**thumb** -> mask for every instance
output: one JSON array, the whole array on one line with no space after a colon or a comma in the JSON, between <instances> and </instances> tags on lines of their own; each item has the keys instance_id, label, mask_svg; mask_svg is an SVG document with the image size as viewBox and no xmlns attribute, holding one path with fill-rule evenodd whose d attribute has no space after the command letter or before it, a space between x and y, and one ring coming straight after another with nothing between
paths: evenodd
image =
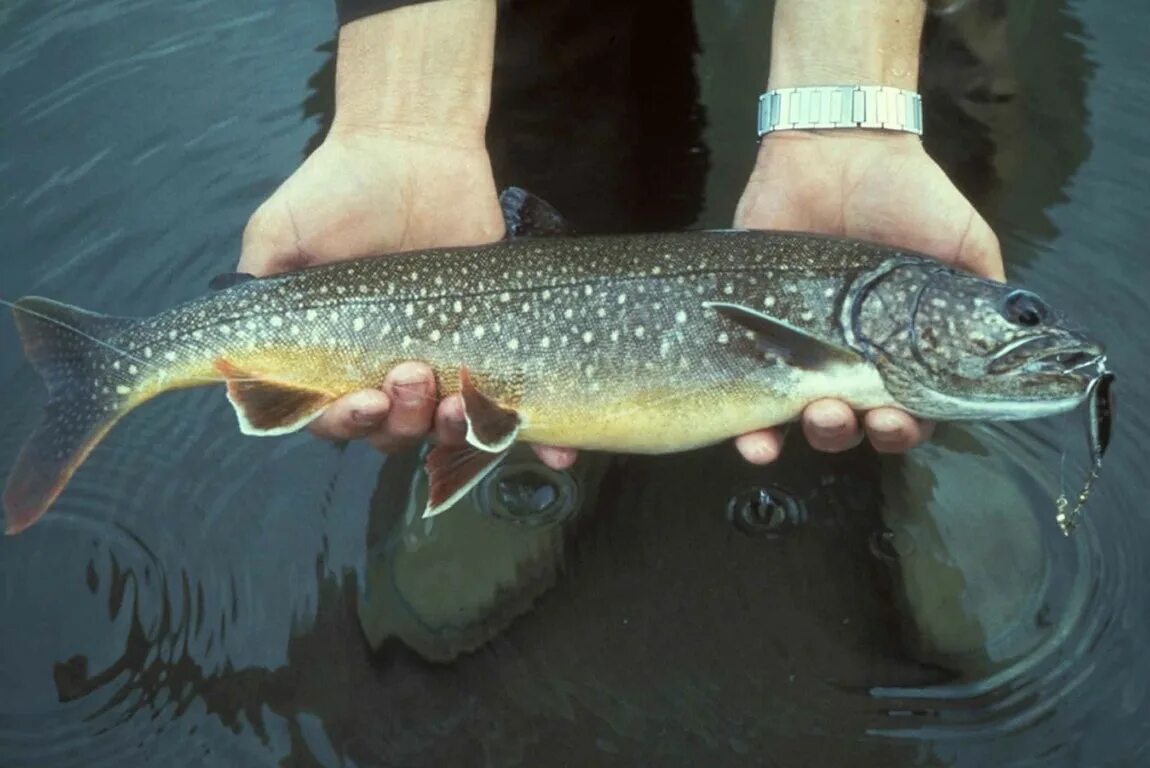
<instances>
[{"instance_id":1,"label":"thumb","mask_svg":"<svg viewBox=\"0 0 1150 768\"><path fill-rule=\"evenodd\" d=\"M966 231L961 240L955 260L959 266L974 273L994 280L1005 281L1005 273L999 240L987 222L977 212L973 212Z\"/></svg>"},{"instance_id":2,"label":"thumb","mask_svg":"<svg viewBox=\"0 0 1150 768\"><path fill-rule=\"evenodd\" d=\"M243 231L241 256L236 270L260 276L295 270L307 266L309 260L300 246L300 238L289 206L279 204L274 194L253 213Z\"/></svg>"}]
</instances>

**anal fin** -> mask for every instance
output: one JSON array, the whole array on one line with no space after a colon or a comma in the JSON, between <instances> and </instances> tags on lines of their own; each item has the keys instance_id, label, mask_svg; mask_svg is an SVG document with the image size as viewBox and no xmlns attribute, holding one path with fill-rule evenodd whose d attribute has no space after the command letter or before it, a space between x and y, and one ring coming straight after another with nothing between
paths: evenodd
<instances>
[{"instance_id":1,"label":"anal fin","mask_svg":"<svg viewBox=\"0 0 1150 768\"><path fill-rule=\"evenodd\" d=\"M467 445L438 445L428 453L425 466L428 476L428 499L423 518L433 517L447 510L472 489L506 457L507 451L495 453L477 449Z\"/></svg>"},{"instance_id":2,"label":"anal fin","mask_svg":"<svg viewBox=\"0 0 1150 768\"><path fill-rule=\"evenodd\" d=\"M336 398L334 394L254 375L239 368L226 360L220 359L213 365L226 378L228 399L235 409L241 430L246 435L271 436L290 433L301 429L317 417Z\"/></svg>"}]
</instances>

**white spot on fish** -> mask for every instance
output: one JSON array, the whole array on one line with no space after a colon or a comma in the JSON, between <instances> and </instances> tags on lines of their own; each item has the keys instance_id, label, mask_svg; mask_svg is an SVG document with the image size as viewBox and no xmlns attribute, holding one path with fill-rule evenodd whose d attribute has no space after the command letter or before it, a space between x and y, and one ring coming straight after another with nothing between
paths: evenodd
<instances>
[{"instance_id":1,"label":"white spot on fish","mask_svg":"<svg viewBox=\"0 0 1150 768\"><path fill-rule=\"evenodd\" d=\"M610 338L611 342L618 342L620 334L618 330L612 330L610 334Z\"/></svg>"},{"instance_id":2,"label":"white spot on fish","mask_svg":"<svg viewBox=\"0 0 1150 768\"><path fill-rule=\"evenodd\" d=\"M195 340L202 340L203 336L203 332L197 329L193 331L192 335Z\"/></svg>"},{"instance_id":3,"label":"white spot on fish","mask_svg":"<svg viewBox=\"0 0 1150 768\"><path fill-rule=\"evenodd\" d=\"M542 293L542 300L550 300L552 295L551 290L546 288Z\"/></svg>"},{"instance_id":4,"label":"white spot on fish","mask_svg":"<svg viewBox=\"0 0 1150 768\"><path fill-rule=\"evenodd\" d=\"M164 357L167 361L172 362L176 361L176 355L174 351L165 352Z\"/></svg>"},{"instance_id":5,"label":"white spot on fish","mask_svg":"<svg viewBox=\"0 0 1150 768\"><path fill-rule=\"evenodd\" d=\"M836 290L834 287L829 287L824 290L823 294L825 298L832 298L835 296Z\"/></svg>"},{"instance_id":6,"label":"white spot on fish","mask_svg":"<svg viewBox=\"0 0 1150 768\"><path fill-rule=\"evenodd\" d=\"M131 393L131 388L127 386L123 385L118 385L116 388L116 393L121 395L125 395Z\"/></svg>"},{"instance_id":7,"label":"white spot on fish","mask_svg":"<svg viewBox=\"0 0 1150 768\"><path fill-rule=\"evenodd\" d=\"M329 289L327 285L322 285L320 288L320 293L327 294Z\"/></svg>"},{"instance_id":8,"label":"white spot on fish","mask_svg":"<svg viewBox=\"0 0 1150 768\"><path fill-rule=\"evenodd\" d=\"M499 298L500 302L506 303L509 302L511 297L509 292L505 291L500 294Z\"/></svg>"},{"instance_id":9,"label":"white spot on fish","mask_svg":"<svg viewBox=\"0 0 1150 768\"><path fill-rule=\"evenodd\" d=\"M134 364L130 364L132 365L129 365L128 370L129 374L134 375L138 374L138 369Z\"/></svg>"},{"instance_id":10,"label":"white spot on fish","mask_svg":"<svg viewBox=\"0 0 1150 768\"><path fill-rule=\"evenodd\" d=\"M145 347L144 350L144 357L147 358L151 358L153 354L151 347Z\"/></svg>"},{"instance_id":11,"label":"white spot on fish","mask_svg":"<svg viewBox=\"0 0 1150 768\"><path fill-rule=\"evenodd\" d=\"M599 307L596 312L597 316L600 318L606 318L606 311L604 307Z\"/></svg>"},{"instance_id":12,"label":"white spot on fish","mask_svg":"<svg viewBox=\"0 0 1150 768\"><path fill-rule=\"evenodd\" d=\"M278 328L283 325L283 319L278 316L272 316L269 321L272 326Z\"/></svg>"},{"instance_id":13,"label":"white spot on fish","mask_svg":"<svg viewBox=\"0 0 1150 768\"><path fill-rule=\"evenodd\" d=\"M590 297L593 293L593 289L591 285L584 285L584 292L585 296Z\"/></svg>"},{"instance_id":14,"label":"white spot on fish","mask_svg":"<svg viewBox=\"0 0 1150 768\"><path fill-rule=\"evenodd\" d=\"M525 314L530 312L530 305L528 302L524 302L521 306L521 312Z\"/></svg>"},{"instance_id":15,"label":"white spot on fish","mask_svg":"<svg viewBox=\"0 0 1150 768\"><path fill-rule=\"evenodd\" d=\"M646 331L643 326L639 326L635 328L634 333L635 337L641 339L645 336Z\"/></svg>"},{"instance_id":16,"label":"white spot on fish","mask_svg":"<svg viewBox=\"0 0 1150 768\"><path fill-rule=\"evenodd\" d=\"M587 365L584 371L584 373L587 378L592 378L596 371L595 365Z\"/></svg>"},{"instance_id":17,"label":"white spot on fish","mask_svg":"<svg viewBox=\"0 0 1150 768\"><path fill-rule=\"evenodd\" d=\"M657 266L652 267L651 272L650 270L651 275L655 275L656 276L661 274L662 270L661 266L655 265Z\"/></svg>"},{"instance_id":18,"label":"white spot on fish","mask_svg":"<svg viewBox=\"0 0 1150 768\"><path fill-rule=\"evenodd\" d=\"M814 312L808 310L801 313L800 316L801 319L808 322L814 320Z\"/></svg>"},{"instance_id":19,"label":"white spot on fish","mask_svg":"<svg viewBox=\"0 0 1150 768\"><path fill-rule=\"evenodd\" d=\"M684 310L680 310L675 314L675 319L677 323L682 324L686 322L687 318L686 312Z\"/></svg>"},{"instance_id":20,"label":"white spot on fish","mask_svg":"<svg viewBox=\"0 0 1150 768\"><path fill-rule=\"evenodd\" d=\"M407 349L411 345L413 341L410 336L405 335L402 340L401 345L403 349Z\"/></svg>"},{"instance_id":21,"label":"white spot on fish","mask_svg":"<svg viewBox=\"0 0 1150 768\"><path fill-rule=\"evenodd\" d=\"M572 319L574 314L572 308L567 308L564 312L564 319Z\"/></svg>"},{"instance_id":22,"label":"white spot on fish","mask_svg":"<svg viewBox=\"0 0 1150 768\"><path fill-rule=\"evenodd\" d=\"M723 293L726 295L731 295L733 292L733 287L730 283L723 285Z\"/></svg>"},{"instance_id":23,"label":"white spot on fish","mask_svg":"<svg viewBox=\"0 0 1150 768\"><path fill-rule=\"evenodd\" d=\"M721 332L718 336L718 343L724 345L729 342L729 335L725 332Z\"/></svg>"},{"instance_id":24,"label":"white spot on fish","mask_svg":"<svg viewBox=\"0 0 1150 768\"><path fill-rule=\"evenodd\" d=\"M661 358L665 358L669 352L671 345L670 340L664 339L660 345L659 353Z\"/></svg>"},{"instance_id":25,"label":"white spot on fish","mask_svg":"<svg viewBox=\"0 0 1150 768\"><path fill-rule=\"evenodd\" d=\"M429 337L430 341L434 342L438 342L441 338L441 333L438 329L434 329L430 332Z\"/></svg>"},{"instance_id":26,"label":"white spot on fish","mask_svg":"<svg viewBox=\"0 0 1150 768\"><path fill-rule=\"evenodd\" d=\"M171 340L175 340L178 336L178 331L174 329L170 331L169 330L168 338Z\"/></svg>"},{"instance_id":27,"label":"white spot on fish","mask_svg":"<svg viewBox=\"0 0 1150 768\"><path fill-rule=\"evenodd\" d=\"M519 348L519 341L515 338L511 338L507 344L508 348L512 351L517 351Z\"/></svg>"},{"instance_id":28,"label":"white spot on fish","mask_svg":"<svg viewBox=\"0 0 1150 768\"><path fill-rule=\"evenodd\" d=\"M544 336L540 340L540 346L544 349L549 348L551 342L549 337Z\"/></svg>"},{"instance_id":29,"label":"white spot on fish","mask_svg":"<svg viewBox=\"0 0 1150 768\"><path fill-rule=\"evenodd\" d=\"M617 298L617 303L621 305L625 304L627 300L627 296L626 293L620 293Z\"/></svg>"},{"instance_id":30,"label":"white spot on fish","mask_svg":"<svg viewBox=\"0 0 1150 768\"><path fill-rule=\"evenodd\" d=\"M461 336L459 332L455 331L452 335L452 341L453 345L458 346L461 341Z\"/></svg>"},{"instance_id":31,"label":"white spot on fish","mask_svg":"<svg viewBox=\"0 0 1150 768\"><path fill-rule=\"evenodd\" d=\"M474 329L473 333L476 339L482 339L485 333L485 328L481 325L477 325Z\"/></svg>"},{"instance_id":32,"label":"white spot on fish","mask_svg":"<svg viewBox=\"0 0 1150 768\"><path fill-rule=\"evenodd\" d=\"M414 307L413 303L407 303L404 309L404 313L406 317L412 317L414 313Z\"/></svg>"},{"instance_id":33,"label":"white spot on fish","mask_svg":"<svg viewBox=\"0 0 1150 768\"><path fill-rule=\"evenodd\" d=\"M313 309L309 309L306 313L305 317L307 321L315 321L317 318L317 312Z\"/></svg>"},{"instance_id":34,"label":"white spot on fish","mask_svg":"<svg viewBox=\"0 0 1150 768\"><path fill-rule=\"evenodd\" d=\"M289 329L291 335L299 335L301 330L298 325L292 324Z\"/></svg>"},{"instance_id":35,"label":"white spot on fish","mask_svg":"<svg viewBox=\"0 0 1150 768\"><path fill-rule=\"evenodd\" d=\"M120 370L121 366L121 364L119 360L113 362L112 366L114 370Z\"/></svg>"},{"instance_id":36,"label":"white spot on fish","mask_svg":"<svg viewBox=\"0 0 1150 768\"><path fill-rule=\"evenodd\" d=\"M228 335L232 332L230 326L226 324L219 325L220 332L224 335Z\"/></svg>"},{"instance_id":37,"label":"white spot on fish","mask_svg":"<svg viewBox=\"0 0 1150 768\"><path fill-rule=\"evenodd\" d=\"M330 315L330 322L334 323L338 322L339 318L338 312L333 310Z\"/></svg>"},{"instance_id":38,"label":"white spot on fish","mask_svg":"<svg viewBox=\"0 0 1150 768\"><path fill-rule=\"evenodd\" d=\"M770 295L764 297L763 302L764 307L768 308L772 308L776 305L777 301L775 297Z\"/></svg>"},{"instance_id":39,"label":"white spot on fish","mask_svg":"<svg viewBox=\"0 0 1150 768\"><path fill-rule=\"evenodd\" d=\"M353 322L353 330L357 332L362 331L365 325L365 320L361 317L356 317Z\"/></svg>"},{"instance_id":40,"label":"white spot on fish","mask_svg":"<svg viewBox=\"0 0 1150 768\"><path fill-rule=\"evenodd\" d=\"M458 299L453 302L453 311L457 313L462 312L463 308L462 302Z\"/></svg>"},{"instance_id":41,"label":"white spot on fish","mask_svg":"<svg viewBox=\"0 0 1150 768\"><path fill-rule=\"evenodd\" d=\"M585 343L590 344L594 338L594 334L590 331L586 331L582 334L582 338Z\"/></svg>"}]
</instances>

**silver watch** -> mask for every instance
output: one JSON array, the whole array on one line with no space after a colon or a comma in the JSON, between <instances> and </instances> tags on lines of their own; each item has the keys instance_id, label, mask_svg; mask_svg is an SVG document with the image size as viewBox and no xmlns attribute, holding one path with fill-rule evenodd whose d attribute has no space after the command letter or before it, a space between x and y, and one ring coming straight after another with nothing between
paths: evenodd
<instances>
[{"instance_id":1,"label":"silver watch","mask_svg":"<svg viewBox=\"0 0 1150 768\"><path fill-rule=\"evenodd\" d=\"M809 86L771 90L760 95L758 114L758 136L781 130L852 128L867 128L902 131L922 136L922 113L921 96L915 92L888 86Z\"/></svg>"}]
</instances>

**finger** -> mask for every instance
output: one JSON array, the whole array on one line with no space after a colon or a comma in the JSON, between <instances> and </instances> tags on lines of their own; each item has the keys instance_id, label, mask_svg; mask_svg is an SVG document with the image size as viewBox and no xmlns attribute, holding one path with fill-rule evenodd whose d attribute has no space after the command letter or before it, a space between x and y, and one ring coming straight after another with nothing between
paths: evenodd
<instances>
[{"instance_id":1,"label":"finger","mask_svg":"<svg viewBox=\"0 0 1150 768\"><path fill-rule=\"evenodd\" d=\"M436 410L434 422L434 429L436 438L439 443L447 445L458 445L465 442L467 429L464 410L464 404L461 395L453 395L442 400Z\"/></svg>"},{"instance_id":2,"label":"finger","mask_svg":"<svg viewBox=\"0 0 1150 768\"><path fill-rule=\"evenodd\" d=\"M933 431L933 422L922 422L902 411L892 408L878 408L866 414L865 421L866 432L872 445L881 453L901 453L911 449L927 439Z\"/></svg>"},{"instance_id":3,"label":"finger","mask_svg":"<svg viewBox=\"0 0 1150 768\"><path fill-rule=\"evenodd\" d=\"M753 464L762 465L774 462L781 453L783 442L783 436L781 431L776 429L766 429L738 436L735 440L735 447L745 460Z\"/></svg>"},{"instance_id":4,"label":"finger","mask_svg":"<svg viewBox=\"0 0 1150 768\"><path fill-rule=\"evenodd\" d=\"M803 431L812 447L820 451L834 453L850 450L860 444L863 438L855 414L847 404L839 400L825 399L812 403L804 410L802 418Z\"/></svg>"},{"instance_id":5,"label":"finger","mask_svg":"<svg viewBox=\"0 0 1150 768\"><path fill-rule=\"evenodd\" d=\"M310 426L310 430L319 437L332 440L347 440L363 438L380 428L387 416L390 406L390 399L380 390L363 390L343 397L331 404Z\"/></svg>"},{"instance_id":6,"label":"finger","mask_svg":"<svg viewBox=\"0 0 1150 768\"><path fill-rule=\"evenodd\" d=\"M430 431L437 404L435 379L430 367L423 363L407 362L396 366L385 377L382 388L390 400L392 406L382 427L371 436L372 443L382 452L393 452L403 450L426 435Z\"/></svg>"},{"instance_id":7,"label":"finger","mask_svg":"<svg viewBox=\"0 0 1150 768\"><path fill-rule=\"evenodd\" d=\"M574 464L577 457L576 449L554 446L532 445L532 448L538 457L545 465L554 470L561 471L568 469Z\"/></svg>"}]
</instances>

